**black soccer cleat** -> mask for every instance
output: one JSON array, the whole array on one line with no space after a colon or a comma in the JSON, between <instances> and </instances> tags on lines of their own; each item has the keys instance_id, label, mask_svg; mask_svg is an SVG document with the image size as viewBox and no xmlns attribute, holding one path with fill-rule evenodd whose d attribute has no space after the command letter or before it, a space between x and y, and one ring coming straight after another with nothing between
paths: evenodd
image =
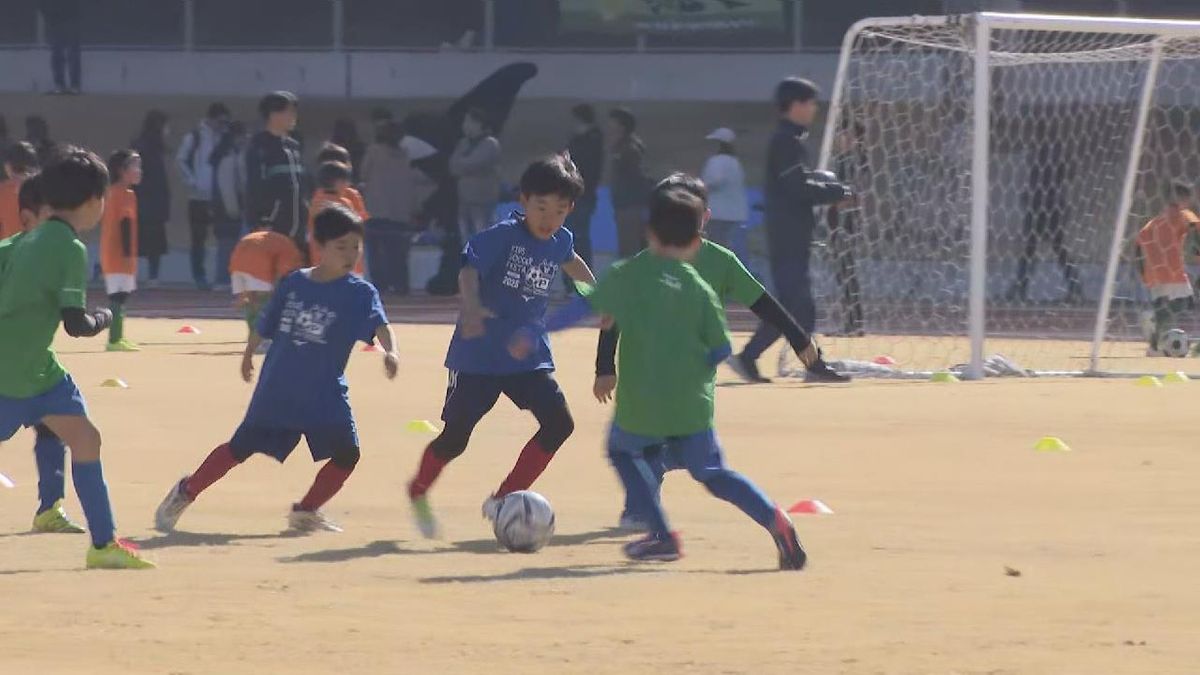
<instances>
[{"instance_id":1,"label":"black soccer cleat","mask_svg":"<svg viewBox=\"0 0 1200 675\"><path fill-rule=\"evenodd\" d=\"M775 517L775 521L771 529L772 536L779 552L779 566L781 570L791 570L798 571L805 568L807 560L807 555L800 543L791 520L783 510L777 507Z\"/></svg>"},{"instance_id":2,"label":"black soccer cleat","mask_svg":"<svg viewBox=\"0 0 1200 675\"><path fill-rule=\"evenodd\" d=\"M770 379L762 376L758 369L756 361L747 357L744 352L733 356L727 360L728 365L732 368L739 377L748 383L769 383Z\"/></svg>"}]
</instances>

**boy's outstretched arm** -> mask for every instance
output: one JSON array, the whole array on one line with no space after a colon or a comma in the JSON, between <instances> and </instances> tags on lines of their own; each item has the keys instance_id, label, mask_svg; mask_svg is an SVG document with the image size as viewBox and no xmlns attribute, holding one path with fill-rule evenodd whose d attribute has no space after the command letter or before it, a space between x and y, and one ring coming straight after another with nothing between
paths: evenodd
<instances>
[{"instance_id":1,"label":"boy's outstretched arm","mask_svg":"<svg viewBox=\"0 0 1200 675\"><path fill-rule=\"evenodd\" d=\"M262 343L263 339L259 334L257 330L253 330L249 337L243 355L241 366L241 374L244 381L248 382L252 381L254 372L253 357Z\"/></svg>"},{"instance_id":2,"label":"boy's outstretched arm","mask_svg":"<svg viewBox=\"0 0 1200 675\"><path fill-rule=\"evenodd\" d=\"M817 346L810 336L769 292L764 291L760 297L748 307L762 321L780 330L797 356L806 367L813 365L819 358Z\"/></svg>"},{"instance_id":3,"label":"boy's outstretched arm","mask_svg":"<svg viewBox=\"0 0 1200 675\"><path fill-rule=\"evenodd\" d=\"M581 281L595 285L596 279L592 271L585 261L575 252L572 259L561 265L562 271L575 281Z\"/></svg>"},{"instance_id":4,"label":"boy's outstretched arm","mask_svg":"<svg viewBox=\"0 0 1200 675\"><path fill-rule=\"evenodd\" d=\"M394 335L392 330L390 324L385 323L376 328L374 336L379 343L384 352L384 359L385 373L389 379L394 379L398 371L399 360L399 356L395 349L395 344Z\"/></svg>"}]
</instances>

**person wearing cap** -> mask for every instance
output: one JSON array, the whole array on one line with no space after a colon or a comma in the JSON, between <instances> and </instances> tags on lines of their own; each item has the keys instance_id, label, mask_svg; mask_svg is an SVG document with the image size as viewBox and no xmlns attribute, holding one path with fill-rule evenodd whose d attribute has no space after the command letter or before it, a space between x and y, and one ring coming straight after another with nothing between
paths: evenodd
<instances>
[{"instance_id":1,"label":"person wearing cap","mask_svg":"<svg viewBox=\"0 0 1200 675\"><path fill-rule=\"evenodd\" d=\"M189 190L188 217L190 233L190 258L193 281L199 289L207 290L209 286L205 263L208 234L213 225L213 212L212 208L214 175L211 159L214 151L229 125L232 116L229 109L223 102L214 102L209 105L204 119L184 137L176 153L176 160L183 181Z\"/></svg>"},{"instance_id":2,"label":"person wearing cap","mask_svg":"<svg viewBox=\"0 0 1200 675\"><path fill-rule=\"evenodd\" d=\"M265 95L258 106L265 128L252 138L246 151L246 193L248 222L253 229L263 224L293 240L301 251L306 251L305 241L308 205L304 198L303 187L304 173L300 144L290 135L296 126L298 115L298 98L290 92L278 91Z\"/></svg>"},{"instance_id":3,"label":"person wearing cap","mask_svg":"<svg viewBox=\"0 0 1200 675\"><path fill-rule=\"evenodd\" d=\"M746 191L744 169L736 155L733 143L737 135L729 128L721 127L710 133L705 139L717 142L718 151L707 160L701 173L701 179L709 190L709 207L711 215L706 228L706 238L728 248L733 248L733 239L738 228L749 219L749 206Z\"/></svg>"}]
</instances>

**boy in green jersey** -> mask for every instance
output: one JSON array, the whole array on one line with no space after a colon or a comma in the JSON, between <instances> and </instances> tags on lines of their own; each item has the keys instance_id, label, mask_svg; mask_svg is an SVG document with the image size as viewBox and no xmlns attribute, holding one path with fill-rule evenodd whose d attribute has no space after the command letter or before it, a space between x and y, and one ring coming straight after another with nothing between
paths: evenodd
<instances>
[{"instance_id":1,"label":"boy in green jersey","mask_svg":"<svg viewBox=\"0 0 1200 675\"><path fill-rule=\"evenodd\" d=\"M701 244L700 234L705 208L699 197L682 190L656 191L650 204L649 248L617 265L593 287L581 287L581 297L546 319L546 330L559 330L595 312L610 316L622 327L622 347L618 356L621 375L616 392L616 413L609 435L609 454L639 513L646 513L650 532L646 537L625 546L625 553L630 559L672 561L682 555L679 538L670 529L656 491L657 480L646 460L646 450L662 448L715 496L735 505L770 532L778 549L781 569L800 570L807 560L789 517L744 476L726 467L713 427L715 367L731 353L724 312L713 290L686 260L692 259ZM514 357L530 348L531 340L525 335L512 341Z\"/></svg>"},{"instance_id":2,"label":"boy in green jersey","mask_svg":"<svg viewBox=\"0 0 1200 675\"><path fill-rule=\"evenodd\" d=\"M83 396L56 356L51 344L60 323L71 337L93 337L112 323L108 309L86 313L87 254L77 232L94 228L100 220L109 177L103 162L92 153L78 148L66 148L41 174L43 196L52 216L16 241L0 269L0 379L0 440L7 440L21 427L43 427L71 451L73 482L87 520L92 541L86 556L87 568L149 568L155 566L114 535L115 526L100 459L100 433L88 418Z\"/></svg>"}]
</instances>

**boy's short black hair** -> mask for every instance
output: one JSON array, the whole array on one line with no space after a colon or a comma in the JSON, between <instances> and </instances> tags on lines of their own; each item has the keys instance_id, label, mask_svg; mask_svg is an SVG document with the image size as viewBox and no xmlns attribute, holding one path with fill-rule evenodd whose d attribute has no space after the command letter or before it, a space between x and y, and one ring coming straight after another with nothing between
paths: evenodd
<instances>
[{"instance_id":1,"label":"boy's short black hair","mask_svg":"<svg viewBox=\"0 0 1200 675\"><path fill-rule=\"evenodd\" d=\"M37 152L33 145L26 141L19 141L11 144L5 151L3 158L3 162L9 164L13 170L20 173L24 173L38 168L39 162Z\"/></svg>"},{"instance_id":2,"label":"boy's short black hair","mask_svg":"<svg viewBox=\"0 0 1200 675\"><path fill-rule=\"evenodd\" d=\"M662 191L657 191L652 194L649 209L649 229L653 232L659 243L665 246L685 247L691 244L700 235L705 208L703 203L699 197L683 189L676 188Z\"/></svg>"},{"instance_id":3,"label":"boy's short black hair","mask_svg":"<svg viewBox=\"0 0 1200 675\"><path fill-rule=\"evenodd\" d=\"M317 180L319 187L325 190L332 190L336 189L337 183L343 181L350 181L352 177L352 172L350 167L345 163L334 161L328 161L320 164L317 173Z\"/></svg>"},{"instance_id":4,"label":"boy's short black hair","mask_svg":"<svg viewBox=\"0 0 1200 675\"><path fill-rule=\"evenodd\" d=\"M637 127L636 118L631 110L625 107L620 107L610 110L608 116L619 124L627 133L631 134L635 132Z\"/></svg>"},{"instance_id":5,"label":"boy's short black hair","mask_svg":"<svg viewBox=\"0 0 1200 675\"><path fill-rule=\"evenodd\" d=\"M322 146L316 158L318 165L328 162L339 162L349 165L351 162L351 156L348 150L343 146L330 142L325 142Z\"/></svg>"},{"instance_id":6,"label":"boy's short black hair","mask_svg":"<svg viewBox=\"0 0 1200 675\"><path fill-rule=\"evenodd\" d=\"M820 90L816 84L807 79L796 77L788 77L781 81L776 87L774 96L775 102L780 112L785 112L790 109L791 105L796 102L804 103L818 98Z\"/></svg>"},{"instance_id":7,"label":"boy's short black hair","mask_svg":"<svg viewBox=\"0 0 1200 675\"><path fill-rule=\"evenodd\" d=\"M112 153L107 160L106 166L111 182L119 181L122 173L130 161L135 157L139 157L139 153L135 150L131 149L121 149Z\"/></svg>"},{"instance_id":8,"label":"boy's short black hair","mask_svg":"<svg viewBox=\"0 0 1200 675\"><path fill-rule=\"evenodd\" d=\"M699 177L683 172L675 172L664 178L655 185L654 193L676 189L681 189L699 198L707 209L709 194L707 187Z\"/></svg>"},{"instance_id":9,"label":"boy's short black hair","mask_svg":"<svg viewBox=\"0 0 1200 675\"><path fill-rule=\"evenodd\" d=\"M1193 194L1193 187L1189 182L1182 180L1173 180L1168 187L1168 198L1172 201L1180 201L1189 200Z\"/></svg>"},{"instance_id":10,"label":"boy's short black hair","mask_svg":"<svg viewBox=\"0 0 1200 675\"><path fill-rule=\"evenodd\" d=\"M207 107L206 115L208 119L217 119L223 117L231 117L232 114L229 108L222 102L213 102Z\"/></svg>"},{"instance_id":11,"label":"boy's short black hair","mask_svg":"<svg viewBox=\"0 0 1200 675\"><path fill-rule=\"evenodd\" d=\"M18 196L18 208L22 211L29 211L36 214L45 204L45 200L42 189L42 175L39 173L26 178L22 183L19 189Z\"/></svg>"},{"instance_id":12,"label":"boy's short black hair","mask_svg":"<svg viewBox=\"0 0 1200 675\"><path fill-rule=\"evenodd\" d=\"M586 124L595 124L595 111L592 105L586 103L582 103L572 106L571 113L574 118L579 121Z\"/></svg>"},{"instance_id":13,"label":"boy's short black hair","mask_svg":"<svg viewBox=\"0 0 1200 675\"><path fill-rule=\"evenodd\" d=\"M314 240L319 244L324 244L354 232L361 237L365 235L365 229L361 218L349 208L341 204L331 204L319 211L314 218L313 231Z\"/></svg>"},{"instance_id":14,"label":"boy's short black hair","mask_svg":"<svg viewBox=\"0 0 1200 675\"><path fill-rule=\"evenodd\" d=\"M266 95L261 99L258 107L260 115L264 120L270 117L271 114L284 111L291 107L298 107L298 99L295 94L288 91L273 91Z\"/></svg>"},{"instance_id":15,"label":"boy's short black hair","mask_svg":"<svg viewBox=\"0 0 1200 675\"><path fill-rule=\"evenodd\" d=\"M47 205L54 210L75 210L91 200L103 198L109 183L109 174L103 161L94 153L78 146L67 146L62 148L49 164L42 171L42 191Z\"/></svg>"},{"instance_id":16,"label":"boy's short black hair","mask_svg":"<svg viewBox=\"0 0 1200 675\"><path fill-rule=\"evenodd\" d=\"M521 194L527 197L554 195L568 200L573 203L584 193L584 182L574 162L565 154L559 153L545 156L534 161L524 171L520 180Z\"/></svg>"}]
</instances>

